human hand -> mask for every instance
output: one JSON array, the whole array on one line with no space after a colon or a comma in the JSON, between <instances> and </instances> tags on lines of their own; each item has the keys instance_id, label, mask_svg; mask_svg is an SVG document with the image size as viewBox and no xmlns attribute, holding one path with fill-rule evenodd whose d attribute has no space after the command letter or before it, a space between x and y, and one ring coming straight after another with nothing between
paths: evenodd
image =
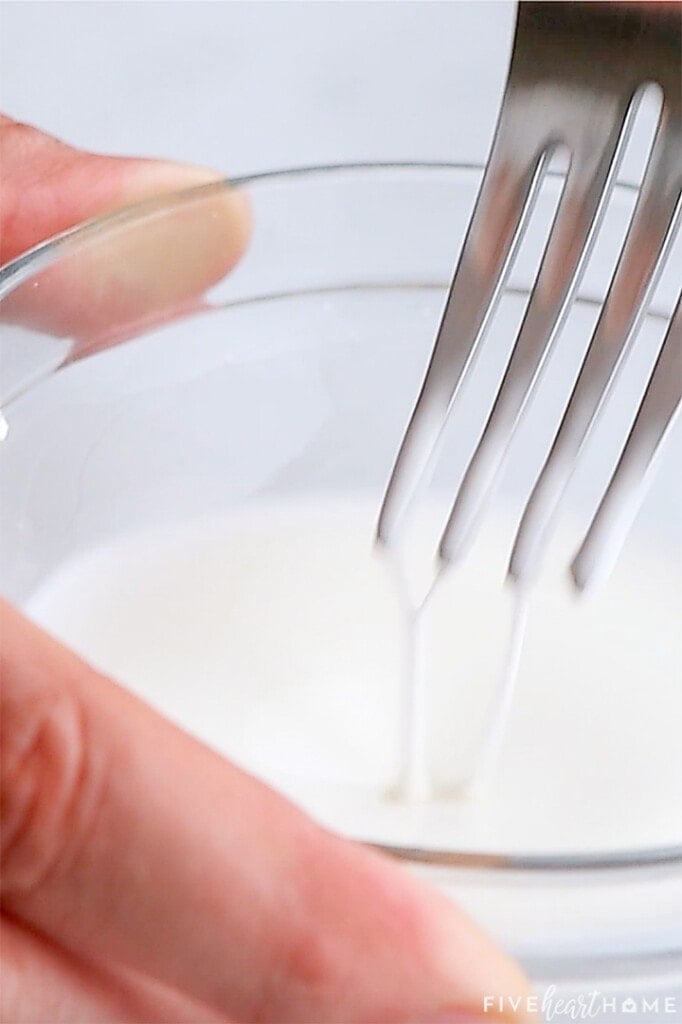
<instances>
[{"instance_id":1,"label":"human hand","mask_svg":"<svg viewBox=\"0 0 682 1024\"><path fill-rule=\"evenodd\" d=\"M78 358L98 348L123 341L154 324L201 308L203 293L225 275L243 255L250 235L250 213L246 194L224 183L217 173L201 168L154 160L113 158L80 152L32 128L0 115L0 172L3 186L0 198L0 265L71 227L161 195L203 186L198 202L185 201L170 215L140 217L120 231L108 228L105 244L81 245L71 257L61 253L59 261L2 299L2 320L16 322L54 336L68 336L72 344L70 359Z\"/></svg>"},{"instance_id":2,"label":"human hand","mask_svg":"<svg viewBox=\"0 0 682 1024\"><path fill-rule=\"evenodd\" d=\"M322 830L287 801L182 732L36 628L9 606L2 605L0 618L2 857L2 1020L8 1024L82 1024L136 1022L293 1021L404 1022L499 1020L491 1011L483 1017L483 994L527 995L525 977L457 907L386 858ZM207 178L206 173L137 161L128 163L78 153L28 129L11 129L3 148L3 259L76 221L121 203ZM209 250L192 286L194 296L225 273L240 255L249 232L246 209L238 203L224 207L223 231L209 237ZM40 316L63 323L78 314L78 300L49 291ZM30 173L14 147L18 137L31 158ZM24 194L19 187L28 173L33 183Z\"/></svg>"}]
</instances>

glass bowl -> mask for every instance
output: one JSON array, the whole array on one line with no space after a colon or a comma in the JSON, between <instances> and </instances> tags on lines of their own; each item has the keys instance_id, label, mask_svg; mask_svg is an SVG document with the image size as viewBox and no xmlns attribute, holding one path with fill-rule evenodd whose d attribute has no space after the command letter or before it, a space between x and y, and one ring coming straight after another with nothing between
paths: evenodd
<instances>
[{"instance_id":1,"label":"glass bowl","mask_svg":"<svg viewBox=\"0 0 682 1024\"><path fill-rule=\"evenodd\" d=\"M590 602L576 602L565 580L568 555L589 519L633 412L676 296L673 274L664 275L632 357L567 496L566 521L551 552L546 576L552 581L531 628L510 742L526 708L536 715L533 744L513 771L501 753L496 811L471 822L452 797L453 760L474 746L500 662L511 599L503 581L513 531L594 323L634 200L633 188L618 186L574 308L550 359L543 387L529 408L476 551L443 593L432 628L454 638L441 675L466 664L464 684L441 685L432 708L434 801L405 808L389 795L399 773L404 707L395 601L388 575L373 548L373 529L383 489L423 373L482 172L474 165L371 165L295 170L200 186L106 216L41 245L0 270L4 418L0 584L9 599L179 723L297 800L329 826L389 850L461 901L542 982L630 991L679 984L682 949L682 768L678 751L679 719L662 710L680 679L679 594L669 569L679 545L680 491L671 467L680 450L676 436L611 582ZM415 513L419 540L405 542L406 557L429 567L441 518L491 404L561 188L561 176L549 175L473 379L449 427L441 462ZM249 201L254 231L246 254L233 271L207 289L191 260L224 226L224 203ZM136 270L152 260L164 285L141 292ZM600 699L581 723L580 708L597 690Z\"/></svg>"}]
</instances>

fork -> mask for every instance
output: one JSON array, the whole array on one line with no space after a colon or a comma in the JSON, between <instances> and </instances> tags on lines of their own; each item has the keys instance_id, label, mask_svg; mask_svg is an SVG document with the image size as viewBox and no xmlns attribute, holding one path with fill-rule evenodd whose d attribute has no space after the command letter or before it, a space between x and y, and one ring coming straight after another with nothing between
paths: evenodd
<instances>
[{"instance_id":1,"label":"fork","mask_svg":"<svg viewBox=\"0 0 682 1024\"><path fill-rule=\"evenodd\" d=\"M682 130L680 77L681 21L678 5L571 2L520 2L511 62L494 141L424 381L389 480L377 526L377 542L391 544L426 471L437 456L443 429L464 381L470 373L521 240L551 156L560 146L569 149L570 161L561 196L531 295L487 422L458 489L438 550L442 565L461 560L471 544L525 408L541 376L547 356L569 310L597 234L640 97L648 84L657 83L662 93L661 113L635 209L607 294L558 429L524 511L511 554L508 573L517 584L529 584L536 575L572 471L635 336L679 226L682 182ZM609 572L682 399L681 316L679 302L629 436L572 569L574 583L582 590Z\"/></svg>"}]
</instances>

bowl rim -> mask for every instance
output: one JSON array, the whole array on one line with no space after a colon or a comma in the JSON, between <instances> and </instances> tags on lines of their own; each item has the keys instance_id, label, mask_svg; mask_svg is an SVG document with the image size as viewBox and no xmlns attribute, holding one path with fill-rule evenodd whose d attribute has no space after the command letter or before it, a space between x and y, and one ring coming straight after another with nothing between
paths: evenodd
<instances>
[{"instance_id":1,"label":"bowl rim","mask_svg":"<svg viewBox=\"0 0 682 1024\"><path fill-rule=\"evenodd\" d=\"M432 868L444 868L453 870L494 872L499 875L536 875L540 877L555 877L563 874L578 875L618 876L635 874L639 877L643 874L660 876L661 872L682 874L682 845L584 853L558 854L529 853L509 854L478 851L460 851L442 848L427 848L377 843L368 843L372 847L401 861Z\"/></svg>"},{"instance_id":2,"label":"bowl rim","mask_svg":"<svg viewBox=\"0 0 682 1024\"><path fill-rule=\"evenodd\" d=\"M120 207L78 223L34 245L0 267L0 300L30 276L54 262L63 251L67 252L83 243L89 243L110 229L122 228L139 220L165 215L173 209L197 202L230 189L318 176L329 177L336 174L402 172L463 172L483 174L485 164L478 161L359 161L304 165L256 172L230 178L223 177L201 184L167 192L157 196ZM613 189L635 195L639 187L627 181L617 181ZM563 172L549 169L546 173L546 178L560 180L565 177Z\"/></svg>"},{"instance_id":3,"label":"bowl rim","mask_svg":"<svg viewBox=\"0 0 682 1024\"><path fill-rule=\"evenodd\" d=\"M229 178L223 177L198 185L170 192L121 207L79 223L35 245L0 267L0 301L32 275L83 245L95 241L110 230L115 230L145 219L163 215L229 189L309 178L360 173L413 172L438 173L464 172L481 175L486 166L480 161L390 161L362 161L307 165L262 171ZM558 854L526 853L510 854L372 843L365 844L408 864L473 872L544 877L614 874L682 872L682 845L584 853ZM638 186L626 181L617 181L614 190L637 195ZM559 180L565 176L562 171L548 170L547 177ZM651 308L648 314L655 317L667 316ZM589 296L580 295L582 301L597 302Z\"/></svg>"}]
</instances>

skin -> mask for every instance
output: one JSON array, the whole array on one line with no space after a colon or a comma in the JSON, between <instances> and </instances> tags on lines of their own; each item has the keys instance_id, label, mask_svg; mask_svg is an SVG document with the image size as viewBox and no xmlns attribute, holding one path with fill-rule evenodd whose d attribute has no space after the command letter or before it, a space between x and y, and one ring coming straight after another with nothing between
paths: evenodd
<instances>
[{"instance_id":1,"label":"skin","mask_svg":"<svg viewBox=\"0 0 682 1024\"><path fill-rule=\"evenodd\" d=\"M286 800L188 736L4 604L0 604L2 867L2 986L0 1017L6 1024L253 1021L302 1022L474 1022L482 1013L484 993L526 997L530 990L523 974L460 909L386 858L322 830ZM113 287L100 289L102 266L78 267L48 280L37 306L19 294L5 315L77 339L76 356L131 335L130 327L196 307L203 291L232 268L249 242L249 212L243 196L221 195L178 228L177 260L167 267L168 235L151 230L140 247L114 254L105 268ZM141 199L212 180L212 172L145 160L123 160L86 154L6 118L0 120L0 252L2 263L72 224ZM118 334L103 331L114 319ZM483 1020L501 1020L490 1011Z\"/></svg>"}]
</instances>

